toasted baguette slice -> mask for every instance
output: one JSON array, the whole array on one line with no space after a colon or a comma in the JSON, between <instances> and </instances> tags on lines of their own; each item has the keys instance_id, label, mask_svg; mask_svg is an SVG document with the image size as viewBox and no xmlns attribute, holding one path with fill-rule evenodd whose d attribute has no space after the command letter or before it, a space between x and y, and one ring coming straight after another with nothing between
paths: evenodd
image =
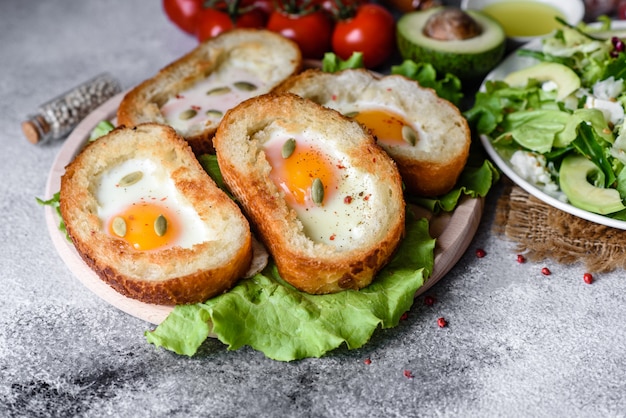
<instances>
[{"instance_id":1,"label":"toasted baguette slice","mask_svg":"<svg viewBox=\"0 0 626 418\"><path fill-rule=\"evenodd\" d=\"M199 44L194 50L162 69L153 77L141 83L126 94L119 106L117 114L118 124L132 126L147 122L156 122L171 125L188 141L196 155L213 152L212 138L225 111L245 99L268 91L281 81L300 70L302 63L302 57L297 44L274 32L254 29L234 29Z\"/></svg>"},{"instance_id":2,"label":"toasted baguette slice","mask_svg":"<svg viewBox=\"0 0 626 418\"><path fill-rule=\"evenodd\" d=\"M332 110L291 94L278 95L268 94L245 101L227 113L214 138L218 162L226 183L240 202L253 226L273 257L282 278L300 290L314 294L334 293L346 289L360 289L370 284L378 270L388 262L404 234L405 208L400 177L394 162L375 142L373 137L357 123ZM294 170L286 170L286 182L308 181L306 194L311 200L307 203L294 203L290 196L293 188L283 189L271 177L277 172L282 157L286 162L295 157ZM324 178L323 200L312 191L315 177ZM295 138L295 150L282 156L282 146ZM333 168L322 169L314 162L326 159ZM304 152L311 147L316 151Z\"/></svg>"},{"instance_id":3,"label":"toasted baguette slice","mask_svg":"<svg viewBox=\"0 0 626 418\"><path fill-rule=\"evenodd\" d=\"M133 128L118 128L85 147L67 167L61 180L60 208L68 233L81 257L103 280L123 295L149 303L170 305L200 302L228 290L246 271L250 265L252 253L251 233L249 224L237 205L217 186L200 165L186 142L170 127L157 124L143 124ZM154 216L145 222L151 229L140 237L142 249L137 249L131 237L132 219L148 213L144 201L157 202L160 210L170 209L166 218L167 227L161 230L165 244L158 244ZM125 219L126 234L123 239L118 234L120 228L110 230L109 224L118 216ZM133 214L124 211L129 207L143 207ZM167 234L179 231L179 239L169 239ZM149 244L156 243L156 248L149 250Z\"/></svg>"},{"instance_id":4,"label":"toasted baguette slice","mask_svg":"<svg viewBox=\"0 0 626 418\"><path fill-rule=\"evenodd\" d=\"M310 69L288 79L275 88L274 92L291 92L348 115L352 115L370 109L385 109L401 116L414 134L415 146L408 143L398 145L385 143L379 139L378 143L387 151L397 164L408 192L423 196L432 197L444 194L453 188L467 161L471 139L470 131L467 122L456 106L446 100L439 98L433 89L420 87L417 82L399 75L379 76L362 69L344 71L336 73L327 73L314 69Z\"/></svg>"}]
</instances>

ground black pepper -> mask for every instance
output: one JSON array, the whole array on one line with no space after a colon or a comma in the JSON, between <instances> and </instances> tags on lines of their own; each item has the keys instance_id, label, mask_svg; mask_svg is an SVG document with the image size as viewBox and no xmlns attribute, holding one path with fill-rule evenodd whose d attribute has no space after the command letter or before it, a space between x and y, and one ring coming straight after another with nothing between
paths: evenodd
<instances>
[{"instance_id":1,"label":"ground black pepper","mask_svg":"<svg viewBox=\"0 0 626 418\"><path fill-rule=\"evenodd\" d=\"M108 73L103 73L39 106L35 114L29 115L27 120L22 123L22 129L26 137L31 143L40 144L56 139L62 138L69 134L74 127L92 111L100 105L121 91L120 83Z\"/></svg>"}]
</instances>

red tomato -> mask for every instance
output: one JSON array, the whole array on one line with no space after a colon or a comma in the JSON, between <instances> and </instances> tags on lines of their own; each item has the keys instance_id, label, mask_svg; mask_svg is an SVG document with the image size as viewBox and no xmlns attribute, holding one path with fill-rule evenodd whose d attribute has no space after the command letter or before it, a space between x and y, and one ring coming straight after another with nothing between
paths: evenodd
<instances>
[{"instance_id":1,"label":"red tomato","mask_svg":"<svg viewBox=\"0 0 626 418\"><path fill-rule=\"evenodd\" d=\"M190 34L195 34L196 30L196 17L198 13L202 8L203 2L205 0L163 0L162 4L165 14L177 27Z\"/></svg>"},{"instance_id":2,"label":"red tomato","mask_svg":"<svg viewBox=\"0 0 626 418\"><path fill-rule=\"evenodd\" d=\"M626 1L622 0L620 0L617 5L617 17L622 20L626 19Z\"/></svg>"},{"instance_id":3,"label":"red tomato","mask_svg":"<svg viewBox=\"0 0 626 418\"><path fill-rule=\"evenodd\" d=\"M330 51L333 27L333 23L330 17L326 12L320 11L310 12L302 14L291 14L278 10L271 14L267 25L267 29L279 33L287 38L291 39L299 45L304 58L319 59L323 57L324 53Z\"/></svg>"},{"instance_id":4,"label":"red tomato","mask_svg":"<svg viewBox=\"0 0 626 418\"><path fill-rule=\"evenodd\" d=\"M332 49L340 58L345 60L351 56L353 52L362 52L365 66L369 68L377 67L386 61L392 55L395 45L395 22L392 14L382 6L375 4L367 4L357 7L354 17L337 22L332 37Z\"/></svg>"},{"instance_id":5,"label":"red tomato","mask_svg":"<svg viewBox=\"0 0 626 418\"><path fill-rule=\"evenodd\" d=\"M223 11L211 8L204 8L199 13L197 19L196 37L200 42L214 37L225 31L235 28L259 28L264 27L267 19L265 14L259 9L253 9L243 13L235 17L235 25L227 11Z\"/></svg>"},{"instance_id":6,"label":"red tomato","mask_svg":"<svg viewBox=\"0 0 626 418\"><path fill-rule=\"evenodd\" d=\"M248 6L252 6L252 8L259 9L265 13L268 17L274 10L274 0L242 0L240 5L244 8Z\"/></svg>"},{"instance_id":7,"label":"red tomato","mask_svg":"<svg viewBox=\"0 0 626 418\"><path fill-rule=\"evenodd\" d=\"M334 0L313 0L312 4L320 7L328 12L334 16L338 16L342 13L344 9L355 8L361 4L365 4L370 2L370 0L340 0L342 1Z\"/></svg>"}]
</instances>

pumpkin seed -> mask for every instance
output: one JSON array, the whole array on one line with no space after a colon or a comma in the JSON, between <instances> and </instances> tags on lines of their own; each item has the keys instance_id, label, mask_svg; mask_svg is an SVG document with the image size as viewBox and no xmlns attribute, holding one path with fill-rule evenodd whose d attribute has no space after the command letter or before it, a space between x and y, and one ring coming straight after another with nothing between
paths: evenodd
<instances>
[{"instance_id":1,"label":"pumpkin seed","mask_svg":"<svg viewBox=\"0 0 626 418\"><path fill-rule=\"evenodd\" d=\"M167 231L167 220L161 213L156 219L154 223L154 228L156 235L160 237L164 236Z\"/></svg>"},{"instance_id":2,"label":"pumpkin seed","mask_svg":"<svg viewBox=\"0 0 626 418\"><path fill-rule=\"evenodd\" d=\"M125 221L122 217L118 216L113 219L112 225L112 229L115 234L120 237L124 237L126 234L127 230L127 226Z\"/></svg>"},{"instance_id":3,"label":"pumpkin seed","mask_svg":"<svg viewBox=\"0 0 626 418\"><path fill-rule=\"evenodd\" d=\"M221 86L223 87L217 87L207 91L206 95L212 96L210 95L221 95L229 93L231 91L230 87L226 86Z\"/></svg>"},{"instance_id":4,"label":"pumpkin seed","mask_svg":"<svg viewBox=\"0 0 626 418\"><path fill-rule=\"evenodd\" d=\"M143 176L143 172L141 171L136 171L128 174L123 177L122 178L119 182L119 186L122 187L128 187L136 183L141 180Z\"/></svg>"},{"instance_id":5,"label":"pumpkin seed","mask_svg":"<svg viewBox=\"0 0 626 418\"><path fill-rule=\"evenodd\" d=\"M234 83L234 86L238 89L244 91L253 91L257 89L257 86L249 82L245 81L239 81Z\"/></svg>"},{"instance_id":6,"label":"pumpkin seed","mask_svg":"<svg viewBox=\"0 0 626 418\"><path fill-rule=\"evenodd\" d=\"M283 145L281 150L281 154L284 159L288 158L292 155L295 150L296 144L296 140L293 138L289 138Z\"/></svg>"},{"instance_id":7,"label":"pumpkin seed","mask_svg":"<svg viewBox=\"0 0 626 418\"><path fill-rule=\"evenodd\" d=\"M324 186L320 178L315 178L313 181L311 188L311 197L313 201L316 205L321 205L323 201L324 197Z\"/></svg>"},{"instance_id":8,"label":"pumpkin seed","mask_svg":"<svg viewBox=\"0 0 626 418\"><path fill-rule=\"evenodd\" d=\"M223 116L223 112L220 111L215 109L211 109L206 112L206 115L212 117L216 117L218 118Z\"/></svg>"},{"instance_id":9,"label":"pumpkin seed","mask_svg":"<svg viewBox=\"0 0 626 418\"><path fill-rule=\"evenodd\" d=\"M402 128L402 137L404 141L413 146L417 143L418 137L417 132L411 127L405 124Z\"/></svg>"},{"instance_id":10,"label":"pumpkin seed","mask_svg":"<svg viewBox=\"0 0 626 418\"><path fill-rule=\"evenodd\" d=\"M348 112L343 115L347 117L349 118L353 118L356 117L359 113L358 111L351 111L353 112Z\"/></svg>"},{"instance_id":11,"label":"pumpkin seed","mask_svg":"<svg viewBox=\"0 0 626 418\"><path fill-rule=\"evenodd\" d=\"M183 120L187 120L192 118L196 116L197 112L196 110L192 109L188 109L180 113L179 118L179 119Z\"/></svg>"}]
</instances>

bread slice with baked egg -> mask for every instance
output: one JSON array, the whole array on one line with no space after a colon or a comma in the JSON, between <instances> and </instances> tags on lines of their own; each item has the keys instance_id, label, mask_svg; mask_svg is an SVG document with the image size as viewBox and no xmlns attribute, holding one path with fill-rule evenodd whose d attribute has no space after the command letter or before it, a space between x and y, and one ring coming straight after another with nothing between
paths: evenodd
<instances>
[{"instance_id":1,"label":"bread slice with baked egg","mask_svg":"<svg viewBox=\"0 0 626 418\"><path fill-rule=\"evenodd\" d=\"M120 102L117 115L119 125L133 126L144 122L156 122L170 125L188 141L196 155L213 152L212 138L223 115L230 108L250 97L267 92L277 84L300 70L302 63L301 51L294 42L274 32L260 29L235 29L223 33L200 44L189 53L160 70L157 74L129 91Z\"/></svg>"},{"instance_id":2,"label":"bread slice with baked egg","mask_svg":"<svg viewBox=\"0 0 626 418\"><path fill-rule=\"evenodd\" d=\"M67 167L61 179L60 210L69 235L81 257L103 280L123 295L148 303L169 305L201 302L230 289L247 271L252 258L252 238L249 224L237 205L217 186L200 165L187 143L169 126L149 123L130 128L118 128L86 146Z\"/></svg>"},{"instance_id":3,"label":"bread slice with baked egg","mask_svg":"<svg viewBox=\"0 0 626 418\"><path fill-rule=\"evenodd\" d=\"M368 128L377 139L377 143L388 152L397 164L407 190L420 196L431 197L443 195L453 188L468 159L471 137L469 126L457 107L448 101L438 97L434 90L422 87L416 82L400 75L381 76L363 69L353 69L332 73L323 72L316 69L310 69L289 78L275 88L274 92L291 92L354 118Z\"/></svg>"},{"instance_id":4,"label":"bread slice with baked egg","mask_svg":"<svg viewBox=\"0 0 626 418\"><path fill-rule=\"evenodd\" d=\"M275 261L280 276L299 290L314 294L332 293L347 289L360 289L370 284L378 270L388 262L404 234L405 210L400 176L393 160L375 143L374 138L357 123L332 110L292 94L268 94L249 99L227 112L214 137L217 158L224 180L239 202Z\"/></svg>"}]
</instances>

